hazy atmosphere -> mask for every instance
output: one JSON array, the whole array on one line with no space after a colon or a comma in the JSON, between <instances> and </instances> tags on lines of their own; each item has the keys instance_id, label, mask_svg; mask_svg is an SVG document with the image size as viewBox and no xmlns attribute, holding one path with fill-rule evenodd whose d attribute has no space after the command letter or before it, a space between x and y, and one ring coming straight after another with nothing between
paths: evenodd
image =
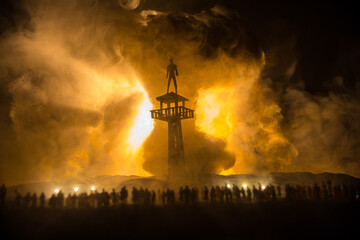
<instances>
[{"instance_id":1,"label":"hazy atmosphere","mask_svg":"<svg viewBox=\"0 0 360 240\"><path fill-rule=\"evenodd\" d=\"M201 174L232 174L303 171L344 173L360 177L360 113L359 30L355 27L358 13L343 5L339 7L334 1L325 7L320 4L296 3L274 3L272 12L267 11L266 3L254 5L252 1L126 0L37 1L15 0L2 3L0 19L0 181L8 185L39 181L48 181L111 175L165 176L167 172L167 123L152 121L149 110L159 107L156 97L166 93L166 67L171 57L178 66L178 93L190 100L188 104L195 112L195 119L184 121L183 132L186 163L190 176Z\"/></svg>"}]
</instances>

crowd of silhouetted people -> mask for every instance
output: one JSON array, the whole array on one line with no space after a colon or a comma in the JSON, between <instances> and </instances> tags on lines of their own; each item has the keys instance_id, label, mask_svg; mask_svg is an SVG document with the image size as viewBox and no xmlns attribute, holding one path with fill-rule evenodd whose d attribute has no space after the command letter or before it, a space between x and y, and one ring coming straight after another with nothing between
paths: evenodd
<instances>
[{"instance_id":1,"label":"crowd of silhouetted people","mask_svg":"<svg viewBox=\"0 0 360 240\"><path fill-rule=\"evenodd\" d=\"M209 188L205 186L200 188L196 187L182 186L179 188L177 193L172 189L160 190L159 188L157 191L134 187L131 190L131 199L129 196L129 190L124 186L118 192L114 189L109 193L104 189L100 192L95 190L88 193L84 192L77 194L76 192L65 195L61 190L52 194L48 199L43 192L39 196L35 193L22 195L15 189L15 199L6 199L7 188L3 185L1 186L0 193L1 206L8 205L15 208L33 208L38 207L43 208L47 207L52 208L98 208L131 204L136 205L160 205L160 206L180 204L186 205L207 204L216 204L220 203L229 204L252 203L281 200L282 201L308 201L331 200L360 201L360 184L345 184L332 186L332 181L324 182L320 185L316 184L312 186L296 185L295 186L287 184L283 187L279 185L275 186L271 184L264 186L260 184L250 187L246 186L240 187L236 185L213 186Z\"/></svg>"}]
</instances>

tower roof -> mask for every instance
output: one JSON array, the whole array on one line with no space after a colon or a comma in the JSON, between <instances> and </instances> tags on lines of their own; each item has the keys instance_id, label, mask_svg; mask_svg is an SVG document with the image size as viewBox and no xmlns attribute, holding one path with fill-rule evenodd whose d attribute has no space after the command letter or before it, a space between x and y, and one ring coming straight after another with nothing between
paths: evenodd
<instances>
[{"instance_id":1,"label":"tower roof","mask_svg":"<svg viewBox=\"0 0 360 240\"><path fill-rule=\"evenodd\" d=\"M173 92L172 92L165 94L156 98L159 101L165 103L173 103L178 102L189 101L188 99Z\"/></svg>"}]
</instances>

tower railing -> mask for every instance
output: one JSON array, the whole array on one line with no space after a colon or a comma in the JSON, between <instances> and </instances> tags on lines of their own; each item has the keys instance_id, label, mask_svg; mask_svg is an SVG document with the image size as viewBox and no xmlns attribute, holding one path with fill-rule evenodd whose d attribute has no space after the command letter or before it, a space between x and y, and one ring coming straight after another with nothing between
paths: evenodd
<instances>
[{"instance_id":1,"label":"tower railing","mask_svg":"<svg viewBox=\"0 0 360 240\"><path fill-rule=\"evenodd\" d=\"M195 118L194 117L194 110L182 106L178 106L176 107L172 107L159 109L151 110L151 117L154 119L162 120L166 121L166 119L173 117L178 117L181 119Z\"/></svg>"}]
</instances>

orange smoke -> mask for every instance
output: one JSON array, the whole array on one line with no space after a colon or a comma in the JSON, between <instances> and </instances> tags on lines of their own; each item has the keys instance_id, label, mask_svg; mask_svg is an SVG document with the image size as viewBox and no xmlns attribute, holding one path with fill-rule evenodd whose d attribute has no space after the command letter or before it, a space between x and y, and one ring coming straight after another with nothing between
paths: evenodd
<instances>
[{"instance_id":1,"label":"orange smoke","mask_svg":"<svg viewBox=\"0 0 360 240\"><path fill-rule=\"evenodd\" d=\"M218 169L218 173L225 175L239 173L256 171L260 169L273 171L286 170L292 161L298 154L296 148L282 135L280 127L280 123L282 119L281 110L270 89L264 83L260 83L259 77L265 60L259 63L248 63L241 61L235 65L237 69L236 74L230 75L227 81L228 86L217 86L206 89L202 89L198 91L198 95L196 113L196 126L198 130L212 137L221 139L227 141L227 150L236 154L236 163L232 168L226 169Z\"/></svg>"},{"instance_id":2,"label":"orange smoke","mask_svg":"<svg viewBox=\"0 0 360 240\"><path fill-rule=\"evenodd\" d=\"M208 89L202 89L198 91L199 97L197 103L196 115L197 119L195 124L197 128L201 131L210 135L214 137L223 139L229 141L232 133L235 122L235 118L234 113L232 110L234 107L233 97L234 91L231 89L218 87L220 88Z\"/></svg>"}]
</instances>

